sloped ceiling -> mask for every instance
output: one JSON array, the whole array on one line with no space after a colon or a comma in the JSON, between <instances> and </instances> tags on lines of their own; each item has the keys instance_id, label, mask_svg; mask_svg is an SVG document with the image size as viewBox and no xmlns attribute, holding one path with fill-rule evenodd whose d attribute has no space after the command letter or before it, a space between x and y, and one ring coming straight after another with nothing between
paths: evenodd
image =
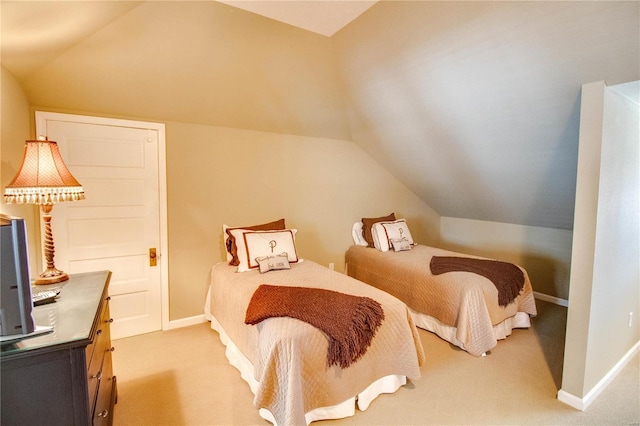
<instances>
[{"instance_id":1,"label":"sloped ceiling","mask_svg":"<svg viewBox=\"0 0 640 426\"><path fill-rule=\"evenodd\" d=\"M358 0L335 0L331 1L305 0L229 0L220 2L258 14L329 37L333 35L376 3L376 1Z\"/></svg>"},{"instance_id":2,"label":"sloped ceiling","mask_svg":"<svg viewBox=\"0 0 640 426\"><path fill-rule=\"evenodd\" d=\"M581 84L602 80L611 85L640 79L640 2L462 2L396 1L363 2L358 9L351 8L339 19L304 9L303 5L335 12L338 2L273 2L242 2L263 8L268 3L282 12L288 4L298 11L290 15L280 13L269 16L329 37L336 55L338 72L326 78L338 80L348 103L346 112L327 114L328 118L347 115L350 137L441 215L571 230L573 224ZM22 81L109 24L137 8L146 2L2 2L2 65ZM181 76L185 71L180 61L159 61L167 75ZM321 40L288 30L277 33L300 39L324 52ZM315 22L333 22L319 29L303 22ZM176 94L176 102L190 102ZM312 91L309 96L323 96ZM292 19L297 14L305 19Z\"/></svg>"},{"instance_id":3,"label":"sloped ceiling","mask_svg":"<svg viewBox=\"0 0 640 426\"><path fill-rule=\"evenodd\" d=\"M72 1L66 2L44 1L2 1L0 4L2 65L20 80L22 80L75 45L80 41L139 5L142 2L114 1L110 2L98 1Z\"/></svg>"},{"instance_id":4,"label":"sloped ceiling","mask_svg":"<svg viewBox=\"0 0 640 426\"><path fill-rule=\"evenodd\" d=\"M603 80L609 85L637 80L640 76L640 2L408 2L398 3L382 1L332 38L338 56L350 101L350 127L353 139L439 213L444 216L565 229L572 229L573 221L580 113L581 84Z\"/></svg>"},{"instance_id":5,"label":"sloped ceiling","mask_svg":"<svg viewBox=\"0 0 640 426\"><path fill-rule=\"evenodd\" d=\"M63 53L83 39L140 5L142 1L3 1L1 6L2 38L2 64L19 79L23 79L32 72ZM336 1L298 0L294 1L268 0L229 0L220 2L325 36L331 36L372 6L377 1Z\"/></svg>"}]
</instances>

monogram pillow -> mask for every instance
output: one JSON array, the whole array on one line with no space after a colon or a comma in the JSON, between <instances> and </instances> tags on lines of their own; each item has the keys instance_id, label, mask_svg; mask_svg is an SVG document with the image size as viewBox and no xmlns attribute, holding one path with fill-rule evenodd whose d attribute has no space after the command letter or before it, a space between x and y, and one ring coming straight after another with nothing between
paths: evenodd
<instances>
[{"instance_id":1,"label":"monogram pillow","mask_svg":"<svg viewBox=\"0 0 640 426\"><path fill-rule=\"evenodd\" d=\"M296 229L289 229L278 231L248 231L245 229L228 230L234 236L237 247L238 263L238 272L243 272L258 268L257 257L269 256L286 252L289 263L299 262L295 245L295 239Z\"/></svg>"},{"instance_id":2,"label":"monogram pillow","mask_svg":"<svg viewBox=\"0 0 640 426\"><path fill-rule=\"evenodd\" d=\"M232 230L239 229L256 231L267 230L281 230L285 229L285 220L283 217L282 219L267 223L255 225L239 227L232 227L227 225L223 225L223 235L227 256L227 261L229 265L237 266L239 262L237 252L237 246L235 240L235 238L230 231Z\"/></svg>"}]
</instances>

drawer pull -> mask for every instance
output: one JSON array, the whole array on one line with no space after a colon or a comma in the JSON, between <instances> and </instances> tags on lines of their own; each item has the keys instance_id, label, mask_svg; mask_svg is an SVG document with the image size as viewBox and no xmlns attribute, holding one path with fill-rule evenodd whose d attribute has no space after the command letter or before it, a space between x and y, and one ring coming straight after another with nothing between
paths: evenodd
<instances>
[{"instance_id":1,"label":"drawer pull","mask_svg":"<svg viewBox=\"0 0 640 426\"><path fill-rule=\"evenodd\" d=\"M108 410L104 410L96 415L99 417L103 417L105 418L107 417L109 413Z\"/></svg>"},{"instance_id":2,"label":"drawer pull","mask_svg":"<svg viewBox=\"0 0 640 426\"><path fill-rule=\"evenodd\" d=\"M116 348L112 347L108 349L107 352L113 352L116 350L114 349Z\"/></svg>"},{"instance_id":3,"label":"drawer pull","mask_svg":"<svg viewBox=\"0 0 640 426\"><path fill-rule=\"evenodd\" d=\"M107 296L105 300L108 301L110 301L111 297L109 296Z\"/></svg>"},{"instance_id":4,"label":"drawer pull","mask_svg":"<svg viewBox=\"0 0 640 426\"><path fill-rule=\"evenodd\" d=\"M106 321L104 322L111 323L113 322L113 318L111 318Z\"/></svg>"},{"instance_id":5,"label":"drawer pull","mask_svg":"<svg viewBox=\"0 0 640 426\"><path fill-rule=\"evenodd\" d=\"M98 336L102 334L102 329L98 329L96 333Z\"/></svg>"},{"instance_id":6,"label":"drawer pull","mask_svg":"<svg viewBox=\"0 0 640 426\"><path fill-rule=\"evenodd\" d=\"M101 380L102 375L102 371L99 371L97 374L92 376L92 380L93 379Z\"/></svg>"}]
</instances>

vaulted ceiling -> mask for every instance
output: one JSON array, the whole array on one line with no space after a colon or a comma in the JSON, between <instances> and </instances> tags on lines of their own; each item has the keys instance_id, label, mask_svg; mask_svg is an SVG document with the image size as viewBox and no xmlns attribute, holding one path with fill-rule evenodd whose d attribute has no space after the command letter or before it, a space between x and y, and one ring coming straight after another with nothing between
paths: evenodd
<instances>
[{"instance_id":1,"label":"vaulted ceiling","mask_svg":"<svg viewBox=\"0 0 640 426\"><path fill-rule=\"evenodd\" d=\"M21 80L32 71L38 69L82 40L141 4L141 1L2 1L2 27L2 64ZM327 7L327 1L309 0L257 0L229 0L219 2L326 36L331 36L376 3L376 1L338 1L332 0Z\"/></svg>"},{"instance_id":2,"label":"vaulted ceiling","mask_svg":"<svg viewBox=\"0 0 640 426\"><path fill-rule=\"evenodd\" d=\"M564 229L572 229L573 224L580 114L581 84L602 80L611 85L636 80L640 77L640 2L404 2L400 5L382 1L332 38L350 96L350 128L355 141L443 216Z\"/></svg>"},{"instance_id":3,"label":"vaulted ceiling","mask_svg":"<svg viewBox=\"0 0 640 426\"><path fill-rule=\"evenodd\" d=\"M317 37L328 37L338 70L317 84L339 85L347 108L325 116L346 123L347 132L313 136L336 137L346 134L443 217L448 216L571 230L573 224L581 84L601 80L614 84L640 79L640 2L409 2L263 1L223 2L306 30L284 30L276 35L299 38L311 46L324 45ZM2 65L29 87L31 77L105 28L150 2L2 2ZM185 72L197 73L195 67L186 72L182 61L160 60L154 65L162 67L167 76L182 77ZM202 43L203 32L181 33L185 43ZM195 101L179 98L190 91L175 92L175 103ZM103 40L95 37L91 49ZM321 90L308 95L321 98ZM244 24L257 22L247 18ZM211 84L225 84L212 79Z\"/></svg>"}]
</instances>

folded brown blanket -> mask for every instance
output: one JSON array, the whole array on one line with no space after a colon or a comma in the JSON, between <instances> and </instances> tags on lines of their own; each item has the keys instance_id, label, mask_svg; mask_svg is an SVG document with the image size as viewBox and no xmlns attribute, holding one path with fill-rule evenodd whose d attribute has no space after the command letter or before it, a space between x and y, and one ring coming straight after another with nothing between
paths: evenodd
<instances>
[{"instance_id":1,"label":"folded brown blanket","mask_svg":"<svg viewBox=\"0 0 640 426\"><path fill-rule=\"evenodd\" d=\"M329 366L338 365L342 368L346 368L365 354L377 330L384 318L384 312L381 305L376 301L367 297L354 296L324 289L281 286L262 284L254 293L246 311L245 323L254 325L270 317L290 317L304 321L318 328L327 335L329 342L327 361Z\"/></svg>"},{"instance_id":2,"label":"folded brown blanket","mask_svg":"<svg viewBox=\"0 0 640 426\"><path fill-rule=\"evenodd\" d=\"M433 256L430 263L431 272L436 275L448 272L461 271L476 273L492 281L498 291L498 302L500 306L506 306L516 298L524 287L524 275L521 269L514 264L510 263L492 260L470 258L451 256Z\"/></svg>"}]
</instances>

